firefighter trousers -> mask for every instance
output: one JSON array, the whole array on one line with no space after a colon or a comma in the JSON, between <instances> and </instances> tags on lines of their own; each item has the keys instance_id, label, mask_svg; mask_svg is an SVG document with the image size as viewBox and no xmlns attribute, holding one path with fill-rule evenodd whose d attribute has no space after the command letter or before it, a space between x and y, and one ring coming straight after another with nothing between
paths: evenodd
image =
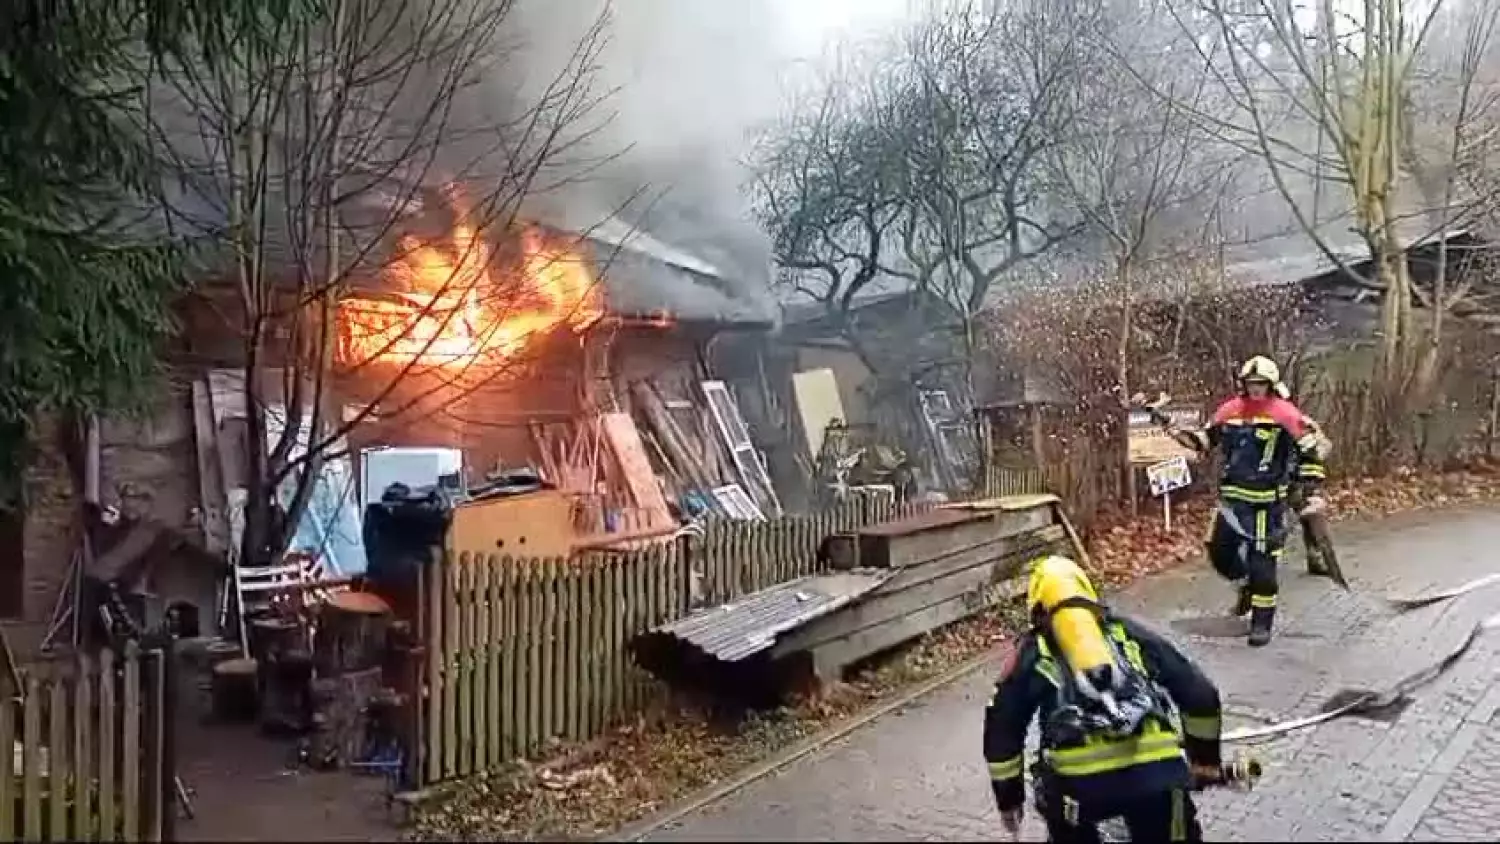
<instances>
[{"instance_id":1,"label":"firefighter trousers","mask_svg":"<svg viewBox=\"0 0 1500 844\"><path fill-rule=\"evenodd\" d=\"M1132 842L1202 842L1203 838L1192 796L1182 788L1141 795L1118 805L1080 806L1069 798L1053 801L1043 816L1048 832L1048 840L1057 844L1098 844L1103 840L1099 828L1100 821L1117 817L1123 820Z\"/></svg>"},{"instance_id":2,"label":"firefighter trousers","mask_svg":"<svg viewBox=\"0 0 1500 844\"><path fill-rule=\"evenodd\" d=\"M1210 562L1219 574L1230 581L1241 582L1248 595L1248 607L1252 614L1252 626L1269 630L1274 619L1278 590L1278 565L1286 539L1289 508L1285 501L1256 504L1234 501L1221 501L1209 532L1207 546Z\"/></svg>"}]
</instances>

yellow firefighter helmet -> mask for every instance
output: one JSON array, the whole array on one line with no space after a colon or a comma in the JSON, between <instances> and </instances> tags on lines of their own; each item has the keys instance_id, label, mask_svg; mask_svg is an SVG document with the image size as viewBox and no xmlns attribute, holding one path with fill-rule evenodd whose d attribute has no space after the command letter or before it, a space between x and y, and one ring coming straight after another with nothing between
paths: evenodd
<instances>
[{"instance_id":1,"label":"yellow firefighter helmet","mask_svg":"<svg viewBox=\"0 0 1500 844\"><path fill-rule=\"evenodd\" d=\"M1281 382L1279 367L1275 362L1268 357L1257 355L1244 362L1239 371L1239 381L1264 381L1273 386Z\"/></svg>"},{"instance_id":2,"label":"yellow firefighter helmet","mask_svg":"<svg viewBox=\"0 0 1500 844\"><path fill-rule=\"evenodd\" d=\"M1070 598L1083 598L1095 602L1099 598L1086 573L1077 563L1066 557L1058 555L1049 555L1036 560L1030 565L1027 598L1028 609L1051 612L1057 605Z\"/></svg>"}]
</instances>

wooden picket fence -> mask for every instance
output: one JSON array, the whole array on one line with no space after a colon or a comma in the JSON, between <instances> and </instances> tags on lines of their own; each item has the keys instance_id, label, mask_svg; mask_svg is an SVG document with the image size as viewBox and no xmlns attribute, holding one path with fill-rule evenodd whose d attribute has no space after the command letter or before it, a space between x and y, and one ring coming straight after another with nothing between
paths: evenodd
<instances>
[{"instance_id":1,"label":"wooden picket fence","mask_svg":"<svg viewBox=\"0 0 1500 844\"><path fill-rule=\"evenodd\" d=\"M991 465L987 467L984 491L985 497L993 497L1039 493L1050 491L1045 471L1037 468L1013 469Z\"/></svg>"},{"instance_id":2,"label":"wooden picket fence","mask_svg":"<svg viewBox=\"0 0 1500 844\"><path fill-rule=\"evenodd\" d=\"M44 664L22 671L20 689L7 677L0 676L0 745L13 749L0 755L0 841L172 841L175 804L169 652L159 648L143 649L132 643L121 656L105 649L97 658L81 657Z\"/></svg>"},{"instance_id":3,"label":"wooden picket fence","mask_svg":"<svg viewBox=\"0 0 1500 844\"><path fill-rule=\"evenodd\" d=\"M921 506L861 501L831 513L758 522L710 522L701 538L659 545L639 552L589 555L566 559L522 559L464 552L429 568L425 583L426 701L418 722L414 778L424 785L479 773L543 752L554 739L570 742L592 739L622 720L642 712L656 689L652 680L633 664L627 645L638 634L692 611L819 571L817 547L830 532L847 530L917 511Z\"/></svg>"}]
</instances>

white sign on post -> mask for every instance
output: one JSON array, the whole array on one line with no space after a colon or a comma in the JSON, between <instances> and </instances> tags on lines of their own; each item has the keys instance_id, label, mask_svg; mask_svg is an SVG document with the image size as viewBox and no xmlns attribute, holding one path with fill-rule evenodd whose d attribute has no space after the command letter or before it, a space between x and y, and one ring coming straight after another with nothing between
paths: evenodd
<instances>
[{"instance_id":1,"label":"white sign on post","mask_svg":"<svg viewBox=\"0 0 1500 844\"><path fill-rule=\"evenodd\" d=\"M1178 456L1147 466L1146 472L1152 495L1161 497L1163 502L1163 510L1164 526L1167 531L1171 531L1171 493L1191 485L1191 475L1189 465L1184 456Z\"/></svg>"}]
</instances>

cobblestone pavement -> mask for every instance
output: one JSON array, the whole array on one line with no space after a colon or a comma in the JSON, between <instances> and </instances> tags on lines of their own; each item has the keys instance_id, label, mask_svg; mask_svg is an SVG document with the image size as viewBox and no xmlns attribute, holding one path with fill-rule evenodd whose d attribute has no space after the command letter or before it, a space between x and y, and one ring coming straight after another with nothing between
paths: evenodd
<instances>
[{"instance_id":1,"label":"cobblestone pavement","mask_svg":"<svg viewBox=\"0 0 1500 844\"><path fill-rule=\"evenodd\" d=\"M1224 636L1230 591L1201 565L1160 576L1115 599L1118 605L1169 634L1205 664L1224 691L1231 727L1311 713L1340 688L1383 688L1451 648L1478 619L1500 610L1500 586L1397 617L1380 598L1458 584L1500 568L1500 511L1475 509L1398 516L1375 523L1339 526L1341 559L1355 586L1352 594L1300 573L1301 561L1287 555L1277 639L1266 649L1247 649L1242 635ZM1268 773L1253 793L1210 792L1199 801L1207 838L1245 841L1498 840L1500 828L1500 634L1490 633L1450 672L1421 691L1393 723L1348 718L1242 750L1266 761ZM991 801L980 749L981 711L991 687L992 672L981 672L877 721L823 750L648 837L652 841L869 840L996 840L1003 834ZM1042 827L1029 817L1022 838L1043 841Z\"/></svg>"}]
</instances>

